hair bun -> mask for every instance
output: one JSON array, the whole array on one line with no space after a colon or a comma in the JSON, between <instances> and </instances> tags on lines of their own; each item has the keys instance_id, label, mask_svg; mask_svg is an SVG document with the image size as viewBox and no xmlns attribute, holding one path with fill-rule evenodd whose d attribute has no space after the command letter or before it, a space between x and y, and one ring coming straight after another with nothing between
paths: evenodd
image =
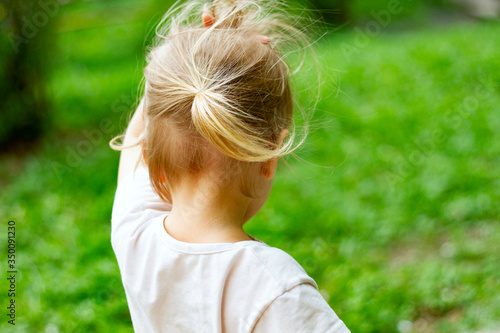
<instances>
[{"instance_id":1,"label":"hair bun","mask_svg":"<svg viewBox=\"0 0 500 333\"><path fill-rule=\"evenodd\" d=\"M242 25L244 16L244 8L240 1L228 0L214 0L213 3L209 9L210 13L215 19L216 23L216 27L221 28L230 28L237 29Z\"/></svg>"}]
</instances>

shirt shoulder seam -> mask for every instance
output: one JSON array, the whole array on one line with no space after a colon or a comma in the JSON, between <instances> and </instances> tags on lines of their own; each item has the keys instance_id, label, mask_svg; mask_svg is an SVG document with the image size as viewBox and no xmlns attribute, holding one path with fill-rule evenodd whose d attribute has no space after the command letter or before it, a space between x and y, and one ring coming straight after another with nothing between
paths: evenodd
<instances>
[{"instance_id":1,"label":"shirt shoulder seam","mask_svg":"<svg viewBox=\"0 0 500 333\"><path fill-rule=\"evenodd\" d=\"M298 283L289 288L288 289L284 288L283 292L272 299L263 309L259 314L254 323L250 332L253 332L260 320L269 307L281 297L282 297L287 293L293 289L301 285L310 285L314 288L310 283L304 281L299 283Z\"/></svg>"}]
</instances>

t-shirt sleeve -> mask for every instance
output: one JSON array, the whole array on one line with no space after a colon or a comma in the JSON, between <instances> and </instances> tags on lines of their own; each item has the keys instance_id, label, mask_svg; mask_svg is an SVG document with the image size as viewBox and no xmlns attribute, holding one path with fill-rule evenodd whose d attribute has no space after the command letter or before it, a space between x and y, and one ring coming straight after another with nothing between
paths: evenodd
<instances>
[{"instance_id":1,"label":"t-shirt sleeve","mask_svg":"<svg viewBox=\"0 0 500 333\"><path fill-rule=\"evenodd\" d=\"M349 329L344 324L323 298L319 291L309 284L303 283L291 289L275 299L262 314L252 332L257 333L271 332L276 333L283 332L350 333Z\"/></svg>"},{"instance_id":2,"label":"t-shirt sleeve","mask_svg":"<svg viewBox=\"0 0 500 333\"><path fill-rule=\"evenodd\" d=\"M149 219L170 212L171 208L171 204L162 200L154 191L150 183L149 172L146 167L140 167L126 176L119 184L116 191L113 207L112 216L112 234L118 233L122 234L125 232L132 233L136 230L145 222Z\"/></svg>"}]
</instances>

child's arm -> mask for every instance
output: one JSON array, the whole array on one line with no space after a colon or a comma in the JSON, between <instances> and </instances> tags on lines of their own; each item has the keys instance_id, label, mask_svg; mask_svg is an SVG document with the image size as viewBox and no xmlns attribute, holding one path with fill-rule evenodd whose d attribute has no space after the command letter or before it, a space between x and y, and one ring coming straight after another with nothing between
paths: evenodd
<instances>
[{"instance_id":1,"label":"child's arm","mask_svg":"<svg viewBox=\"0 0 500 333\"><path fill-rule=\"evenodd\" d=\"M141 158L142 150L142 146L137 146L132 148L128 148L121 151L118 174L118 183L134 170L139 160L139 167L145 166L144 162ZM142 99L129 124L124 137L123 145L126 146L135 144L144 131L145 126L143 114L144 103L144 99Z\"/></svg>"}]
</instances>

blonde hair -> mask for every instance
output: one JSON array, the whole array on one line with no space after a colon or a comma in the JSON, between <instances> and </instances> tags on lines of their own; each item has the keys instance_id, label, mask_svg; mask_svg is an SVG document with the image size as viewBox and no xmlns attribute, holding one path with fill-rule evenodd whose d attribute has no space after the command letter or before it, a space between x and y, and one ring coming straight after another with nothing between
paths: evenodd
<instances>
[{"instance_id":1,"label":"blonde hair","mask_svg":"<svg viewBox=\"0 0 500 333\"><path fill-rule=\"evenodd\" d=\"M157 29L155 45L148 54L145 75L144 118L147 127L136 144L142 145L144 157L147 163L153 188L163 199L167 199L170 188L182 174L198 175L201 171L214 163L220 167L220 175L230 179L228 170L240 175L240 186L243 192L251 197L252 191L245 187L244 171L250 164L282 157L294 151L304 141L305 133L297 144L293 121L294 104L289 79L291 71L284 58L293 48L300 49L301 42L306 42L305 36L295 24L286 22L294 19L285 12L278 1L243 0L239 1L220 0L209 3L198 1L190 1L183 5L176 5L167 13ZM211 27L205 28L200 20L203 13L210 13L216 19ZM286 129L291 130L288 139L284 143L278 142L281 131ZM256 35L264 35L271 39L271 44L263 44ZM116 144L116 138L109 144L117 150L128 148Z\"/></svg>"}]
</instances>

